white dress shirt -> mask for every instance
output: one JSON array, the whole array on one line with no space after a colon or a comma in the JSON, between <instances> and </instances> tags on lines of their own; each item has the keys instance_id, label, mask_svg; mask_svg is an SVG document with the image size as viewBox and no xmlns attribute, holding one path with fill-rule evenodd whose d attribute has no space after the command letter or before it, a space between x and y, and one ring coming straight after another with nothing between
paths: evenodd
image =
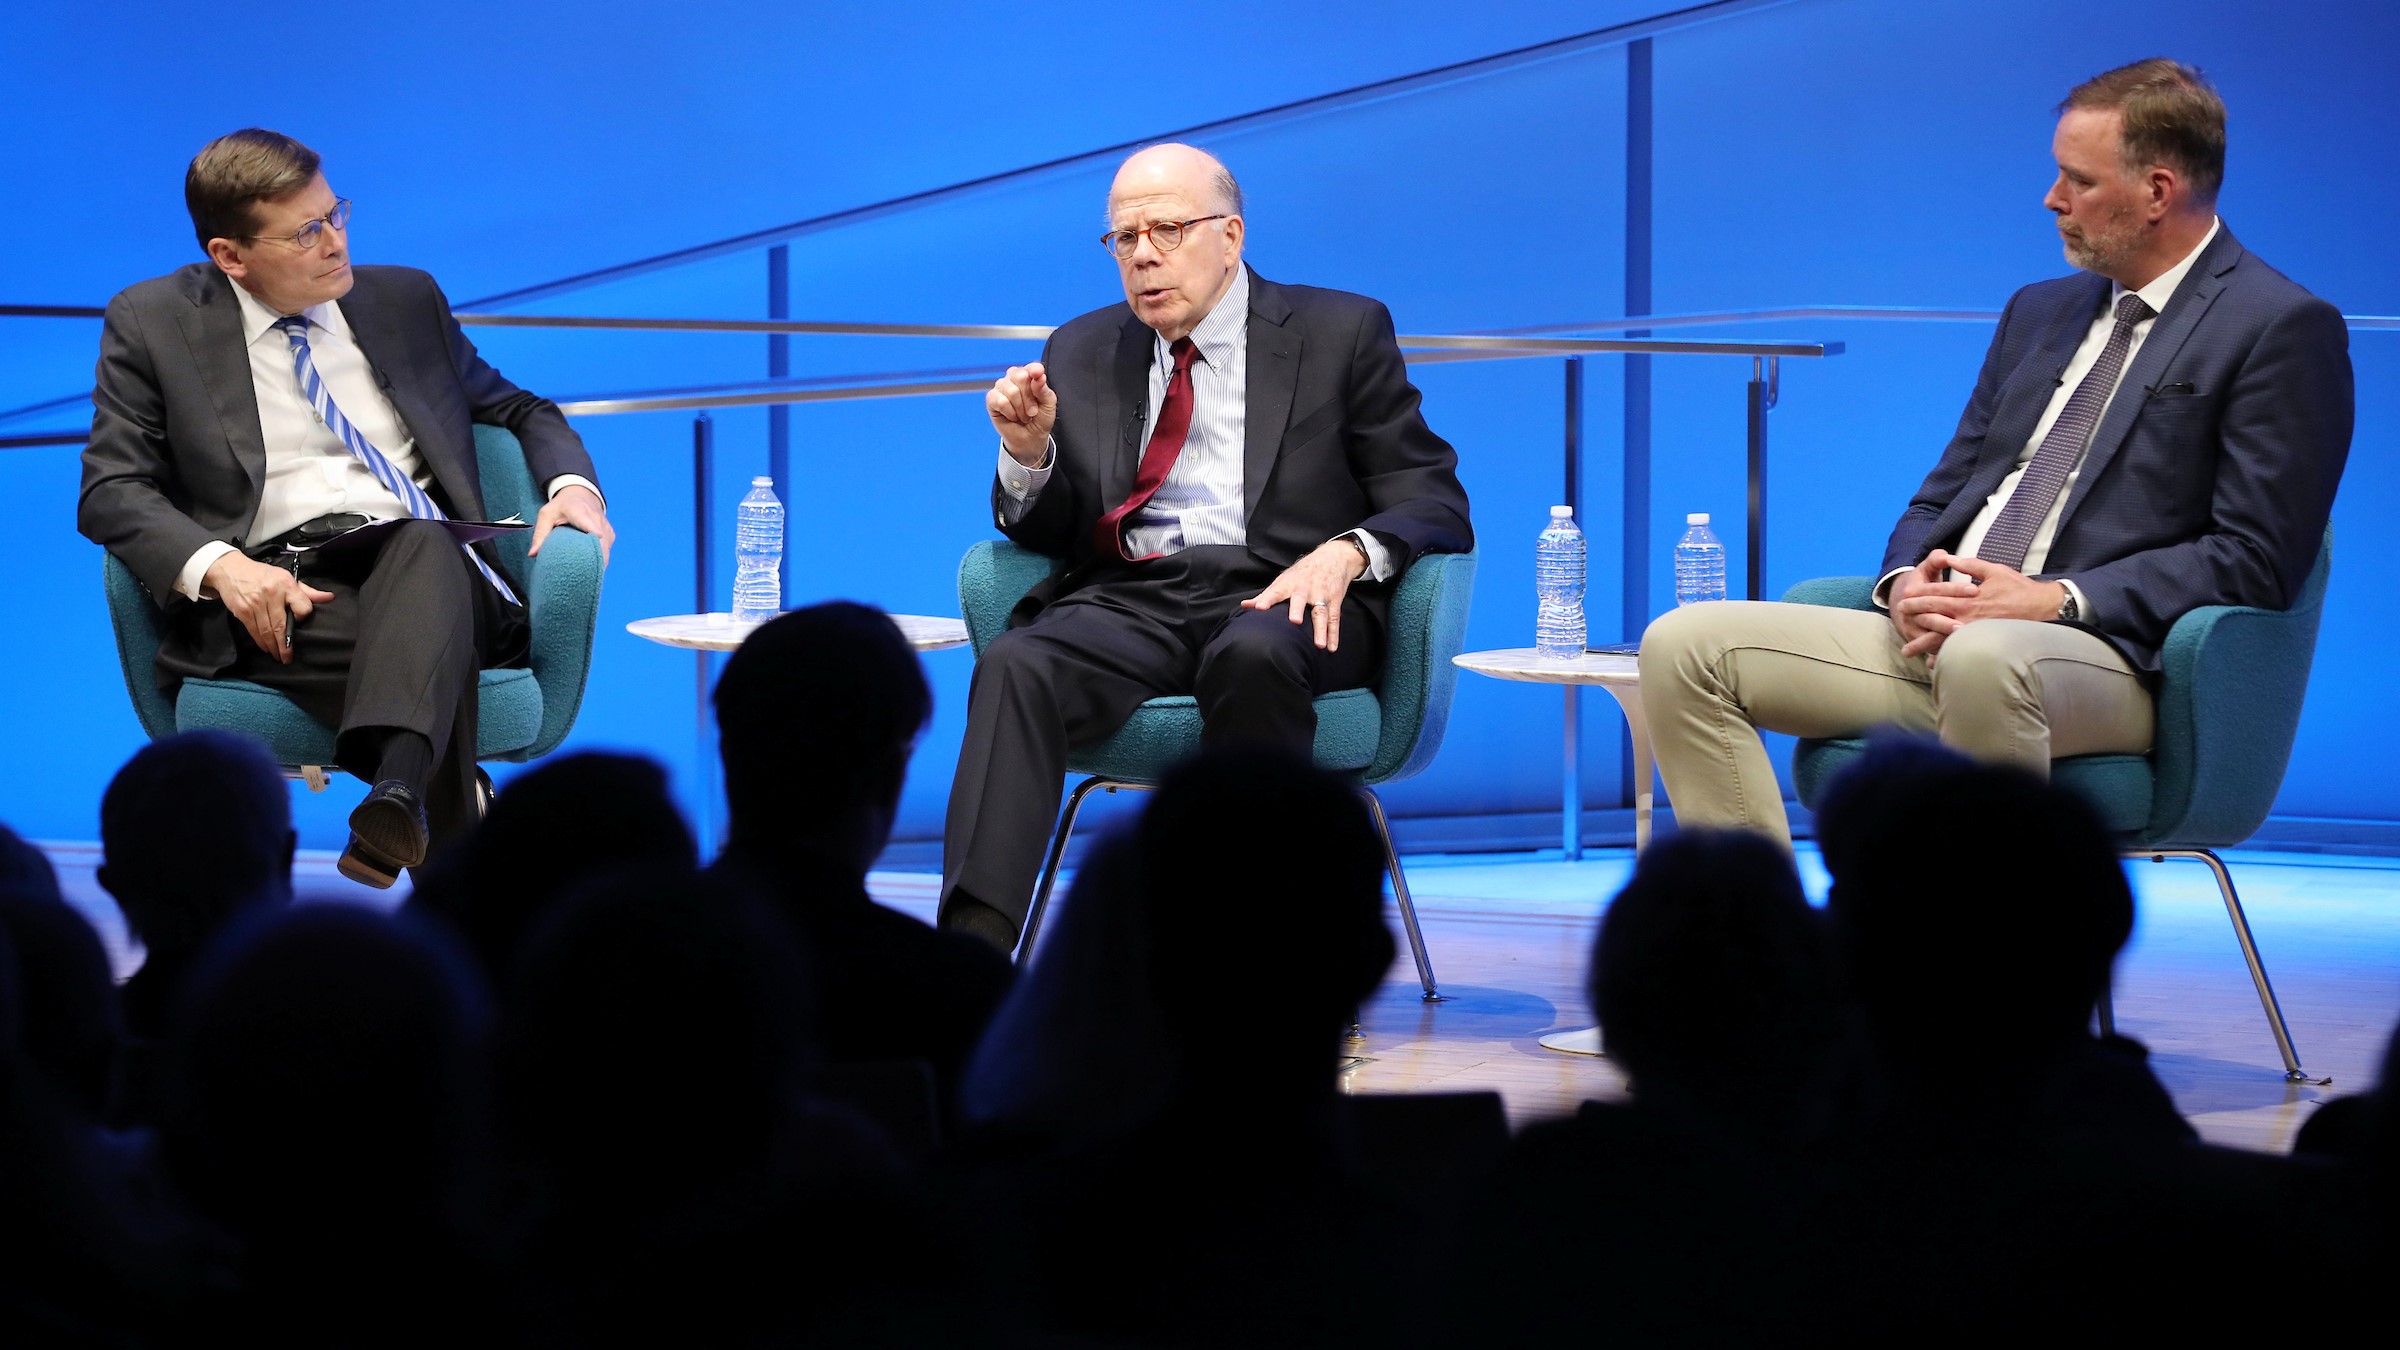
<instances>
[{"instance_id":1,"label":"white dress shirt","mask_svg":"<svg viewBox=\"0 0 2400 1350\"><path fill-rule=\"evenodd\" d=\"M1244 465L1249 282L1247 268L1237 268L1232 285L1189 335L1198 353L1190 372L1194 405L1185 441L1159 490L1125 521L1125 551L1132 557L1174 553L1193 546L1246 544ZM998 461L1005 521L1012 524L1021 519L1046 484L1055 460L1054 441L1038 467L1022 466L1003 447ZM1171 345L1163 335L1154 335L1154 357L1149 371L1146 424L1155 432L1173 364ZM1365 576L1387 581L1392 571L1387 549L1362 527L1343 536L1358 541L1368 560Z\"/></svg>"},{"instance_id":2,"label":"white dress shirt","mask_svg":"<svg viewBox=\"0 0 2400 1350\"><path fill-rule=\"evenodd\" d=\"M2019 451L2015 467L1999 484L1970 523L1954 553L1963 557L1974 557L2023 476L2036 452L2101 354L2115 328L2115 307L2129 290L2121 284L2113 284L2108 305L2096 316L2061 376L2052 397L2025 445ZM2222 221L2212 218L2211 227L2200 243L2178 263L2136 291L2152 314L2132 327L2130 345L2119 368L2118 385L2110 389L2094 425L2096 432L2151 328L2200 255L2219 233ZM2030 577L2041 573L2081 471L2081 452L2059 492L2034 534L2020 571ZM2095 616L2085 596L2070 578L2059 579L2075 598L2080 622L2090 623ZM1889 583L1905 569L1897 569L1878 583L1876 603L1888 607Z\"/></svg>"},{"instance_id":3,"label":"white dress shirt","mask_svg":"<svg viewBox=\"0 0 2400 1350\"><path fill-rule=\"evenodd\" d=\"M263 438L266 466L259 507L245 538L263 542L323 515L355 513L379 520L406 517L410 512L320 420L298 383L289 338L274 325L283 317L236 282L234 286ZM305 308L311 359L336 407L395 468L426 489L434 483L409 431L356 341L338 302ZM188 599L204 598L200 581L216 559L237 549L221 540L200 547L178 575L174 588ZM546 484L547 496L574 485L598 489L581 475L561 475Z\"/></svg>"}]
</instances>

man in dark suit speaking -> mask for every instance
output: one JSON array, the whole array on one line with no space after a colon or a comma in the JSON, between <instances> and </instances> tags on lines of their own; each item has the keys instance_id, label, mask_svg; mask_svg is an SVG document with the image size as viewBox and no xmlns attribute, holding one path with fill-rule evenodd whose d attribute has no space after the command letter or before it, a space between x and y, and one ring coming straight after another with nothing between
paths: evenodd
<instances>
[{"instance_id":1,"label":"man in dark suit speaking","mask_svg":"<svg viewBox=\"0 0 2400 1350\"><path fill-rule=\"evenodd\" d=\"M1032 592L976 664L967 731L948 809L941 922L1009 948L1016 940L1051 826L1069 744L1103 738L1153 695L1193 694L1210 743L1263 742L1305 757L1314 737L1313 697L1374 678L1394 583L1420 554L1471 548L1468 508L1452 448L1425 425L1384 305L1354 294L1272 283L1243 265L1246 225L1239 186L1220 162L1194 147L1166 144L1131 155L1112 182L1104 245L1117 262L1128 303L1075 318L1052 334L1040 362L1010 369L986 396L1002 448L992 496L996 525L1018 544L1063 561L1065 572Z\"/></svg>"},{"instance_id":2,"label":"man in dark suit speaking","mask_svg":"<svg viewBox=\"0 0 2400 1350\"><path fill-rule=\"evenodd\" d=\"M2197 71L2155 58L2095 76L2067 96L2053 143L2058 174L2046 197L2076 275L2023 288L2008 303L1956 433L1891 533L1875 598L1883 614L1794 605L1717 603L1681 608L1649 626L1639 663L1656 756L1680 824L1748 826L1789 839L1780 791L1754 727L1813 737L1847 736L1882 723L1933 734L1969 754L2046 775L2052 757L2149 750L2159 649L2176 618L2203 605L2289 606L2316 558L2350 443L2355 403L2343 316L2242 248L2214 213L2225 155L2225 106Z\"/></svg>"},{"instance_id":3,"label":"man in dark suit speaking","mask_svg":"<svg viewBox=\"0 0 2400 1350\"><path fill-rule=\"evenodd\" d=\"M351 206L329 188L316 153L281 133L249 128L217 139L196 155L186 174L186 202L206 261L126 289L107 307L79 505L79 529L123 561L167 615L157 674L168 689L184 678L235 677L279 689L337 732L337 762L374 786L352 815L343 873L381 887L478 814L475 748L477 669L522 660L528 640L524 608L488 556L459 545L436 520L484 517L472 424L493 424L514 432L548 501L533 524L532 550L561 524L614 540L588 455L553 403L510 385L466 340L432 278L411 268L351 266L346 232ZM311 546L369 520L405 520L375 548L326 556Z\"/></svg>"}]
</instances>

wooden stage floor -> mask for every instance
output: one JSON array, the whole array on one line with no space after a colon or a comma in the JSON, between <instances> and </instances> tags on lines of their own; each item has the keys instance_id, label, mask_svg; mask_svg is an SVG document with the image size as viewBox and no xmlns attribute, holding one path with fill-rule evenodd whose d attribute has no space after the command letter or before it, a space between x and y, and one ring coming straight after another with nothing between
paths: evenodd
<instances>
[{"instance_id":1,"label":"wooden stage floor","mask_svg":"<svg viewBox=\"0 0 2400 1350\"><path fill-rule=\"evenodd\" d=\"M2197 862L2131 863L2139 904L2135 937L2119 966L2116 1001L2118 1028L2150 1045L2154 1066L2186 1115L2211 1142L2282 1152L2318 1102L2370 1087L2400 1011L2400 860L2236 851L2227 856L2305 1066L2320 1083L2288 1084L2208 870ZM1631 871L1628 850L1600 850L1570 864L1555 853L1416 857L1405 861L1444 1000L1423 1003L1405 949L1361 1020L1366 1037L1343 1081L1350 1091L1498 1090L1518 1124L1571 1111L1580 1100L1621 1096L1624 1079L1606 1058L1543 1049L1542 1036L1592 1024L1581 987L1597 916ZM95 922L121 975L138 963L113 904L91 879L97 851L89 846L49 846L70 898ZM399 893L370 892L338 877L329 854L302 854L296 881L303 899L394 905ZM877 872L871 887L882 901L930 920L938 878L920 873ZM1274 920L1227 906L1225 951L1237 982L1242 945L1265 936ZM1806 846L1800 858L1810 894L1821 898L1826 880Z\"/></svg>"}]
</instances>

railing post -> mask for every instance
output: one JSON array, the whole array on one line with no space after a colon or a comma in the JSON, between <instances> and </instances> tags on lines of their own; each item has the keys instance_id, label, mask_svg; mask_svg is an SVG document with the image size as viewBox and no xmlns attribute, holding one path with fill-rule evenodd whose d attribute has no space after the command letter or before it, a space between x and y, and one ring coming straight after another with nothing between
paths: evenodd
<instances>
[{"instance_id":1,"label":"railing post","mask_svg":"<svg viewBox=\"0 0 2400 1350\"><path fill-rule=\"evenodd\" d=\"M1747 485L1746 598L1753 601L1764 599L1764 552L1766 531L1768 414L1777 400L1777 358L1753 357L1753 375L1747 386Z\"/></svg>"},{"instance_id":2,"label":"railing post","mask_svg":"<svg viewBox=\"0 0 2400 1350\"><path fill-rule=\"evenodd\" d=\"M1562 846L1567 861L1579 861L1582 855L1582 824L1583 790L1580 754L1580 685L1563 684L1563 773ZM1565 359L1562 501L1580 522L1582 518L1581 499L1583 358L1578 356ZM1587 536L1587 580L1589 572L1589 544ZM1588 646L1589 614L1587 605L1586 624Z\"/></svg>"},{"instance_id":3,"label":"railing post","mask_svg":"<svg viewBox=\"0 0 2400 1350\"><path fill-rule=\"evenodd\" d=\"M713 483L714 466L713 421L705 411L693 418L692 431L693 489L693 528L695 567L694 614L713 613L712 558L714 554L712 523L715 517ZM711 676L711 653L695 650L695 682L694 717L698 810L697 831L703 850L713 852L715 841L713 821L719 774L713 772L716 756L709 707Z\"/></svg>"},{"instance_id":4,"label":"railing post","mask_svg":"<svg viewBox=\"0 0 2400 1350\"><path fill-rule=\"evenodd\" d=\"M768 407L768 472L785 503L793 500L789 471L791 405L778 403ZM789 247L780 243L767 251L768 277L767 284L768 318L775 320L789 319ZM790 335L783 333L769 334L767 372L770 378L780 380L790 376ZM794 592L792 570L794 562L788 535L780 563L779 589L786 606L793 604Z\"/></svg>"},{"instance_id":5,"label":"railing post","mask_svg":"<svg viewBox=\"0 0 2400 1350\"><path fill-rule=\"evenodd\" d=\"M1621 481L1621 567L1619 637L1637 642L1647 625L1651 588L1651 356L1631 352L1623 357ZM1652 310L1654 117L1652 38L1642 37L1626 45L1624 313L1629 317L1648 315ZM1629 727L1618 729L1621 805L1632 810L1649 784L1634 782L1634 756ZM1626 334L1633 339L1650 336L1647 328L1635 328Z\"/></svg>"}]
</instances>

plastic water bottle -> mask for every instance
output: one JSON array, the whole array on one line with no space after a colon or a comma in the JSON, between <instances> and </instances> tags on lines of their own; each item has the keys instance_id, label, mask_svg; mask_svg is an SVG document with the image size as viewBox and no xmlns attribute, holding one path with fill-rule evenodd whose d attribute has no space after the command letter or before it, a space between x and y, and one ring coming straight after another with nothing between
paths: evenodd
<instances>
[{"instance_id":1,"label":"plastic water bottle","mask_svg":"<svg viewBox=\"0 0 2400 1350\"><path fill-rule=\"evenodd\" d=\"M1537 540L1536 573L1538 595L1536 649L1544 657L1566 659L1580 657L1586 649L1586 628L1583 602L1586 577L1586 548L1584 536L1573 520L1570 506L1561 505L1550 508L1551 520Z\"/></svg>"},{"instance_id":2,"label":"plastic water bottle","mask_svg":"<svg viewBox=\"0 0 2400 1350\"><path fill-rule=\"evenodd\" d=\"M1709 513L1687 514L1687 530L1674 547L1674 569L1678 607L1701 602L1726 599L1725 549L1710 527Z\"/></svg>"},{"instance_id":3,"label":"plastic water bottle","mask_svg":"<svg viewBox=\"0 0 2400 1350\"><path fill-rule=\"evenodd\" d=\"M736 622L755 623L774 618L781 610L780 567L784 541L785 509L773 492L771 478L758 476L737 508L736 569L732 614Z\"/></svg>"}]
</instances>

